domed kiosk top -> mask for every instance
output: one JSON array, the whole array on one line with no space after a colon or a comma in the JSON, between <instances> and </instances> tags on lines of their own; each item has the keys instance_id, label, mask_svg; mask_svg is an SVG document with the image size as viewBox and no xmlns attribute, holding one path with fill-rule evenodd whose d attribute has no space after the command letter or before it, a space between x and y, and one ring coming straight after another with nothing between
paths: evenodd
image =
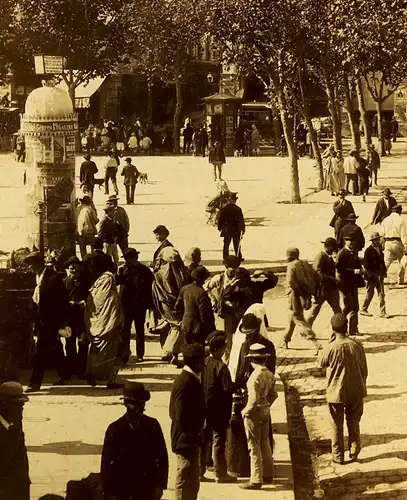
<instances>
[{"instance_id":1,"label":"domed kiosk top","mask_svg":"<svg viewBox=\"0 0 407 500\"><path fill-rule=\"evenodd\" d=\"M25 114L31 116L41 117L56 118L72 114L73 112L73 107L71 99L69 95L65 90L55 87L44 86L33 90L29 95L26 101L25 110Z\"/></svg>"}]
</instances>

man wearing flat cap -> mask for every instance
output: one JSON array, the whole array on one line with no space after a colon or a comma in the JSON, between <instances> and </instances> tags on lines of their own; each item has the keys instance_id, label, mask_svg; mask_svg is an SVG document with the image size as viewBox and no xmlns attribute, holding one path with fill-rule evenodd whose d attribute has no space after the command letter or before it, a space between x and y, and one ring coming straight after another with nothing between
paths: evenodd
<instances>
[{"instance_id":1,"label":"man wearing flat cap","mask_svg":"<svg viewBox=\"0 0 407 500\"><path fill-rule=\"evenodd\" d=\"M407 260L404 256L407 248L407 225L402 215L402 206L398 204L392 207L392 212L388 217L383 220L379 231L385 242L384 249L384 257L387 271L391 264L391 263L397 260L399 264L398 284L404 284L405 272Z\"/></svg>"},{"instance_id":2,"label":"man wearing flat cap","mask_svg":"<svg viewBox=\"0 0 407 500\"><path fill-rule=\"evenodd\" d=\"M382 192L384 196L378 200L376 204L372 219L372 225L380 224L387 217L392 214L392 208L397 205L397 201L392 195L392 193L390 189L386 187Z\"/></svg>"},{"instance_id":3,"label":"man wearing flat cap","mask_svg":"<svg viewBox=\"0 0 407 500\"><path fill-rule=\"evenodd\" d=\"M136 353L138 362L142 362L145 354L145 322L147 310L152 308L153 301L152 296L152 284L154 280L153 274L149 268L139 262L139 252L133 248L128 248L124 253L125 264L119 268L116 278L116 283L121 286L121 299L124 316L123 341L127 349L127 353L124 357L124 362L128 361L131 352L130 347L131 329L134 321L136 333Z\"/></svg>"},{"instance_id":4,"label":"man wearing flat cap","mask_svg":"<svg viewBox=\"0 0 407 500\"><path fill-rule=\"evenodd\" d=\"M384 259L384 254L381 245L379 232L373 232L370 237L371 245L366 248L364 255L363 264L365 272L367 292L360 314L366 316L373 316L368 311L369 306L373 298L375 289L377 291L380 303L380 317L384 318L388 318L386 311L385 296L384 283L384 279L387 275L386 267Z\"/></svg>"},{"instance_id":5,"label":"man wearing flat cap","mask_svg":"<svg viewBox=\"0 0 407 500\"><path fill-rule=\"evenodd\" d=\"M155 234L156 239L159 244L159 246L154 253L152 263L153 270L154 269L158 260L161 251L165 248L173 245L169 240L168 242L168 237L170 233L168 229L163 225L158 225L153 231L154 236Z\"/></svg>"},{"instance_id":6,"label":"man wearing flat cap","mask_svg":"<svg viewBox=\"0 0 407 500\"><path fill-rule=\"evenodd\" d=\"M53 365L57 370L59 378L53 385L64 385L69 376L67 369L62 343L58 331L67 325L69 314L69 296L61 277L52 266L46 266L44 256L39 252L33 252L26 257L25 261L36 274L37 285L33 295L33 300L35 307L35 333L37 340L32 373L27 392L35 392L39 390L42 384L45 368L51 361Z\"/></svg>"},{"instance_id":7,"label":"man wearing flat cap","mask_svg":"<svg viewBox=\"0 0 407 500\"><path fill-rule=\"evenodd\" d=\"M336 279L336 267L333 255L337 250L337 243L335 238L329 237L323 242L324 248L315 258L313 267L318 273L320 277L320 286L319 293L311 307L307 321L311 328L320 311L324 303L328 302L333 311L334 314L341 312L339 292Z\"/></svg>"},{"instance_id":8,"label":"man wearing flat cap","mask_svg":"<svg viewBox=\"0 0 407 500\"><path fill-rule=\"evenodd\" d=\"M193 282L182 287L174 308L174 313L181 321L181 330L185 336L186 343L198 343L204 345L207 336L215 330L215 320L210 299L207 292L204 290L203 285L208 275L206 268L199 266L192 270L190 274Z\"/></svg>"},{"instance_id":9,"label":"man wearing flat cap","mask_svg":"<svg viewBox=\"0 0 407 500\"><path fill-rule=\"evenodd\" d=\"M337 270L338 287L341 293L344 307L343 310L345 317L349 316L349 335L355 335L359 334L358 325L358 313L359 309L358 288L363 288L365 284L362 274L362 268L360 260L358 256L357 247L352 235L345 237L345 246L338 253L336 266Z\"/></svg>"},{"instance_id":10,"label":"man wearing flat cap","mask_svg":"<svg viewBox=\"0 0 407 500\"><path fill-rule=\"evenodd\" d=\"M365 353L363 345L347 336L347 321L345 316L340 313L334 315L331 320L332 329L335 335L335 340L328 345L321 354L319 361L322 368L326 368L326 376L327 384L326 395L332 427L332 459L334 463L343 464L345 459L344 437L343 432L345 414L348 430L348 443L349 457L350 461L356 461L361 450L360 435L360 422L363 412L363 400L366 395L366 381L368 373Z\"/></svg>"},{"instance_id":11,"label":"man wearing flat cap","mask_svg":"<svg viewBox=\"0 0 407 500\"><path fill-rule=\"evenodd\" d=\"M205 351L203 346L197 343L186 345L183 351L184 368L172 385L169 410L171 421L171 436L172 450L177 456L177 472L175 488L175 500L197 500L200 484L200 463L199 459L202 440L202 434L205 418L205 399L200 377L204 364Z\"/></svg>"},{"instance_id":12,"label":"man wearing flat cap","mask_svg":"<svg viewBox=\"0 0 407 500\"><path fill-rule=\"evenodd\" d=\"M351 237L355 243L355 250L358 252L362 251L365 245L365 238L362 229L355 223L358 218L353 212L346 218L346 224L341 230L339 234L338 246L341 248L344 246L344 242L345 238Z\"/></svg>"},{"instance_id":13,"label":"man wearing flat cap","mask_svg":"<svg viewBox=\"0 0 407 500\"><path fill-rule=\"evenodd\" d=\"M0 447L1 451L0 456L0 500L30 500L30 490L29 467L22 422L23 418L23 408L28 399L23 393L23 387L17 382L5 382L0 387Z\"/></svg>"},{"instance_id":14,"label":"man wearing flat cap","mask_svg":"<svg viewBox=\"0 0 407 500\"><path fill-rule=\"evenodd\" d=\"M245 232L245 223L242 210L236 203L238 198L236 193L231 193L229 197L229 204L220 210L218 221L218 228L220 235L224 240L223 249L223 258L225 259L229 254L230 243L233 241L233 245L235 254L242 262L241 245L241 239Z\"/></svg>"},{"instance_id":15,"label":"man wearing flat cap","mask_svg":"<svg viewBox=\"0 0 407 500\"><path fill-rule=\"evenodd\" d=\"M106 432L102 453L101 466L101 477L104 496L105 500L160 500L167 486L168 476L168 456L164 438L160 424L156 419L144 415L146 401L150 401L150 392L145 389L143 384L138 382L127 382L123 390L123 399L126 410L126 414L109 426Z\"/></svg>"},{"instance_id":16,"label":"man wearing flat cap","mask_svg":"<svg viewBox=\"0 0 407 500\"><path fill-rule=\"evenodd\" d=\"M339 238L340 232L343 226L347 223L346 219L350 214L355 212L353 206L351 202L345 198L346 194L346 190L342 189L339 192L339 196L338 200L334 203L333 207L334 215L329 225L335 230L335 238L339 244Z\"/></svg>"}]
</instances>

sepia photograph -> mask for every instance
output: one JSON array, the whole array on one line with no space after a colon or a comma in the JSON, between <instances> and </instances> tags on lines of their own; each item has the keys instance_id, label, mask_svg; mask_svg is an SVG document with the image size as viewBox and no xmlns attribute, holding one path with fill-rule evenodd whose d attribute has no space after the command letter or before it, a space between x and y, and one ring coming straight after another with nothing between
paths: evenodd
<instances>
[{"instance_id":1,"label":"sepia photograph","mask_svg":"<svg viewBox=\"0 0 407 500\"><path fill-rule=\"evenodd\" d=\"M404 372L407 356L407 4L405 0L0 0L0 500L407 500L407 383Z\"/></svg>"}]
</instances>

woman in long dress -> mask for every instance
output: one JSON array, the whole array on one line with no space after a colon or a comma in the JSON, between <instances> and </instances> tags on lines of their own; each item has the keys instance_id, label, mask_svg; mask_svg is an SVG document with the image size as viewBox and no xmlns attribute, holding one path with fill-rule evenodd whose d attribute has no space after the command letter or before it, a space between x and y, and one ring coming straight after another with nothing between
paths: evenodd
<instances>
[{"instance_id":1,"label":"woman in long dress","mask_svg":"<svg viewBox=\"0 0 407 500\"><path fill-rule=\"evenodd\" d=\"M332 157L331 162L330 187L332 195L338 195L341 189L345 189L345 175L343 165L344 161L343 158L342 153L343 152L339 151Z\"/></svg>"},{"instance_id":2,"label":"woman in long dress","mask_svg":"<svg viewBox=\"0 0 407 500\"><path fill-rule=\"evenodd\" d=\"M190 275L179 254L173 247L165 247L160 253L157 262L157 266L154 274L155 278L152 289L154 306L156 311L161 318L166 321L169 326L169 332L167 337L163 344L163 350L165 354L162 359L164 361L170 361L176 364L178 356L182 349L183 341L180 330L180 322L174 314L174 308L181 288L191 282Z\"/></svg>"},{"instance_id":3,"label":"woman in long dress","mask_svg":"<svg viewBox=\"0 0 407 500\"><path fill-rule=\"evenodd\" d=\"M331 161L335 153L335 148L333 144L331 144L321 155L322 159L324 176L324 180L323 189L329 190L330 188L330 175L332 167L332 161Z\"/></svg>"},{"instance_id":4,"label":"woman in long dress","mask_svg":"<svg viewBox=\"0 0 407 500\"><path fill-rule=\"evenodd\" d=\"M104 254L95 252L85 257L84 261L89 273L91 285L85 311L85 320L87 328L87 336L90 343L87 368L87 379L89 384L93 386L99 381L107 382L107 388L120 388L122 384L116 384L115 380L122 362L120 352L122 341L121 333L123 321L123 315L114 275L111 271L113 266L110 257Z\"/></svg>"}]
</instances>

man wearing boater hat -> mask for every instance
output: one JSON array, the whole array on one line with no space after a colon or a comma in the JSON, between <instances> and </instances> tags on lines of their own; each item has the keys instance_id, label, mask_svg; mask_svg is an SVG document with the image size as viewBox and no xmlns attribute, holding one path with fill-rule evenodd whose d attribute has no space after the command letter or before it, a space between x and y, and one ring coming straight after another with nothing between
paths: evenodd
<instances>
[{"instance_id":1,"label":"man wearing boater hat","mask_svg":"<svg viewBox=\"0 0 407 500\"><path fill-rule=\"evenodd\" d=\"M407 226L405 221L402 216L402 206L398 204L392 207L392 213L382 223L380 229L380 235L385 239L384 253L384 257L387 271L391 264L391 263L397 260L400 266L399 270L398 281L399 284L404 284L404 278L406 266L406 260L404 257L404 253L407 247Z\"/></svg>"},{"instance_id":2,"label":"man wearing boater hat","mask_svg":"<svg viewBox=\"0 0 407 500\"><path fill-rule=\"evenodd\" d=\"M167 486L168 476L168 456L165 442L159 421L144 414L146 402L150 400L150 392L144 388L144 384L137 382L127 382L123 390L123 399L126 410L126 414L110 425L106 432L102 453L101 468L101 477L104 496L105 500L160 500Z\"/></svg>"},{"instance_id":3,"label":"man wearing boater hat","mask_svg":"<svg viewBox=\"0 0 407 500\"><path fill-rule=\"evenodd\" d=\"M384 196L378 200L376 204L372 219L372 225L380 224L383 220L391 214L393 207L397 205L397 201L392 195L392 193L390 189L386 187L382 192Z\"/></svg>"},{"instance_id":4,"label":"man wearing boater hat","mask_svg":"<svg viewBox=\"0 0 407 500\"><path fill-rule=\"evenodd\" d=\"M334 314L341 312L339 292L336 279L336 267L333 255L337 250L337 243L335 238L329 237L323 242L324 248L316 257L314 261L314 268L320 276L320 291L311 308L307 320L311 328L322 307L326 301L332 309Z\"/></svg>"},{"instance_id":5,"label":"man wearing boater hat","mask_svg":"<svg viewBox=\"0 0 407 500\"><path fill-rule=\"evenodd\" d=\"M347 224L341 229L338 242L339 247L341 248L345 245L344 240L348 237L352 237L355 244L355 248L358 253L364 248L365 244L365 238L362 229L355 223L358 218L353 212L346 218Z\"/></svg>"},{"instance_id":6,"label":"man wearing boater hat","mask_svg":"<svg viewBox=\"0 0 407 500\"><path fill-rule=\"evenodd\" d=\"M29 467L24 434L22 425L23 409L25 403L29 400L23 393L23 387L17 382L5 382L0 387L0 496L0 500L30 500L30 490Z\"/></svg>"}]
</instances>

